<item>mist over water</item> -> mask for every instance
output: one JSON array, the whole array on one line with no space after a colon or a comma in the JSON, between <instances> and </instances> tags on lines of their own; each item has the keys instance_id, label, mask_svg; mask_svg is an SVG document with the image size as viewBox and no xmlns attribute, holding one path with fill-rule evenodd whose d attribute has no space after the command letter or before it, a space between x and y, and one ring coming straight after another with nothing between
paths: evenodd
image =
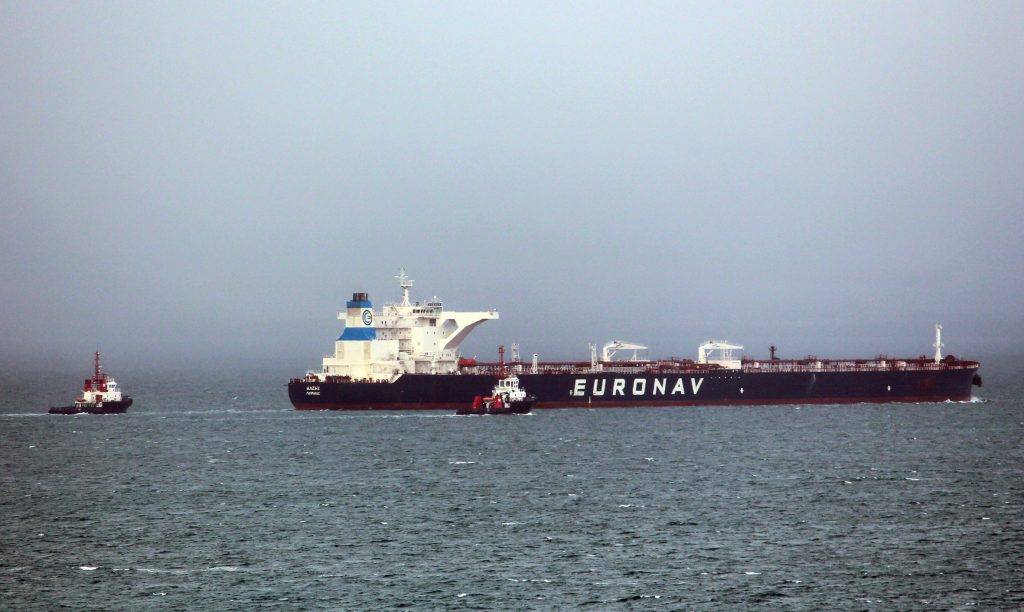
<instances>
[{"instance_id":1,"label":"mist over water","mask_svg":"<svg viewBox=\"0 0 1024 612\"><path fill-rule=\"evenodd\" d=\"M728 339L763 357L772 343L786 355L928 354L933 323L945 324L949 350L965 356L1017 350L1024 339L1023 270L1024 116L1017 110L1024 95L1024 9L1017 3L846 6L797 2L760 6L650 2L642 6L518 4L259 6L151 4L126 10L116 2L95 6L40 2L0 5L0 203L6 218L0 226L0 365L70 368L98 348L114 367L263 367L327 352L340 327L334 316L353 291L367 291L377 304L400 297L392 277L402 265L416 281L414 300L440 296L452 310L498 309L503 317L475 331L463 348L467 355L487 355L510 341L551 360L586 359L587 345L618 338L650 345L654 356L690 355L704 339Z\"/></svg>"}]
</instances>

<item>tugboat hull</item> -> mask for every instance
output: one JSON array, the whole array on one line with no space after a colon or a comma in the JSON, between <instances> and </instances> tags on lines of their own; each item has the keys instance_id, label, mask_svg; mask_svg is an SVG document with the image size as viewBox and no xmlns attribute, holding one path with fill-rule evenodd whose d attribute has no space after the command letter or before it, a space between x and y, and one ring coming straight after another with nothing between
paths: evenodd
<instances>
[{"instance_id":1,"label":"tugboat hull","mask_svg":"<svg viewBox=\"0 0 1024 612\"><path fill-rule=\"evenodd\" d=\"M474 415L498 415L521 414L529 414L534 404L534 400L512 402L499 408L492 405L487 405L480 407L459 408L456 412L457 416Z\"/></svg>"},{"instance_id":2,"label":"tugboat hull","mask_svg":"<svg viewBox=\"0 0 1024 612\"><path fill-rule=\"evenodd\" d=\"M133 400L130 398L125 398L120 401L111 401L98 404L78 404L67 406L52 407L48 410L50 414L118 414L125 413L131 405Z\"/></svg>"},{"instance_id":3,"label":"tugboat hull","mask_svg":"<svg viewBox=\"0 0 1024 612\"><path fill-rule=\"evenodd\" d=\"M529 414L536 402L536 397L527 393L524 398L501 402L493 397L484 398L476 396L471 407L465 407L457 409L456 414L460 416L471 415L484 415L491 414L496 415L519 414Z\"/></svg>"}]
</instances>

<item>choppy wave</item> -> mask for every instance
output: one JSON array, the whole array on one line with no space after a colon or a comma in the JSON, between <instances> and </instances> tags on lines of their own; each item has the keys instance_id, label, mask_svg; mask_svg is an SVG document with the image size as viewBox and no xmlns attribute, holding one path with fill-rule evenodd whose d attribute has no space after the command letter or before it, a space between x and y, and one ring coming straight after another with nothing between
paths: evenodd
<instances>
[{"instance_id":1,"label":"choppy wave","mask_svg":"<svg viewBox=\"0 0 1024 612\"><path fill-rule=\"evenodd\" d=\"M10 609L132 609L152 607L155 596L170 609L252 609L280 607L342 609L448 608L513 609L619 609L653 604L662 609L861 609L868 594L878 609L913 609L943 593L942 608L1021 609L1017 587L1024 564L1015 553L1024 540L1019 469L1021 403L1006 402L980 411L944 403L869 410L862 405L673 410L541 411L536 419L492 421L485 427L467 427L452 415L436 413L345 414L271 410L162 410L151 417L59 419L10 418L0 428L1 551L0 588Z\"/></svg>"}]
</instances>

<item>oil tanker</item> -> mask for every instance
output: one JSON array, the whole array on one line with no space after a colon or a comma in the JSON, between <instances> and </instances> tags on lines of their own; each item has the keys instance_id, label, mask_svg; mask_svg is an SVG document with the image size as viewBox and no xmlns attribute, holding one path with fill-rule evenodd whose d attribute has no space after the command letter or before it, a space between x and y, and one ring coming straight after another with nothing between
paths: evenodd
<instances>
[{"instance_id":1,"label":"oil tanker","mask_svg":"<svg viewBox=\"0 0 1024 612\"><path fill-rule=\"evenodd\" d=\"M515 344L506 363L503 347L496 362L485 363L459 356L461 344L477 325L500 317L497 311L459 312L445 310L440 299L410 302L411 281L402 270L397 277L403 296L401 303L387 303L377 312L366 293L355 293L338 317L346 323L332 354L324 358L320 369L288 381L290 403L298 410L448 410L467 405L505 376L516 374L525 390L536 397L535 408L585 408L651 406L810 404L970 401L973 386L980 386L979 363L941 355L941 325L935 325L934 357L849 359L826 359L810 356L800 359L778 359L774 345L767 360L746 359L741 345L720 341L707 341L698 347L696 359L647 360L642 345L615 340L603 346L599 357L596 345L590 345L590 360L577 362L540 362L536 354L524 363ZM614 358L632 350L626 359Z\"/></svg>"}]
</instances>

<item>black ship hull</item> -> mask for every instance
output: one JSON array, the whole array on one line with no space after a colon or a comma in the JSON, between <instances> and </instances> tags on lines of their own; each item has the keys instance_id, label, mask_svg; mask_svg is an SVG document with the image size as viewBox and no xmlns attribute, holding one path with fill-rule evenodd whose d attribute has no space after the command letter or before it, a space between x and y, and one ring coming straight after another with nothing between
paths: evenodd
<instances>
[{"instance_id":1,"label":"black ship hull","mask_svg":"<svg viewBox=\"0 0 1024 612\"><path fill-rule=\"evenodd\" d=\"M125 413L134 401L130 398L125 398L120 401L111 401L98 404L76 404L67 406L53 407L49 409L49 414L118 414Z\"/></svg>"},{"instance_id":2,"label":"black ship hull","mask_svg":"<svg viewBox=\"0 0 1024 612\"><path fill-rule=\"evenodd\" d=\"M976 364L922 369L892 369L865 371L825 371L763 372L721 369L695 371L626 373L608 372L518 374L523 386L536 396L535 408L615 408L641 406L816 404L969 401L978 368ZM294 407L301 410L449 410L470 404L481 388L490 388L498 379L498 375L462 373L458 374L404 374L393 382L312 381L294 380L288 384L289 398Z\"/></svg>"}]
</instances>

